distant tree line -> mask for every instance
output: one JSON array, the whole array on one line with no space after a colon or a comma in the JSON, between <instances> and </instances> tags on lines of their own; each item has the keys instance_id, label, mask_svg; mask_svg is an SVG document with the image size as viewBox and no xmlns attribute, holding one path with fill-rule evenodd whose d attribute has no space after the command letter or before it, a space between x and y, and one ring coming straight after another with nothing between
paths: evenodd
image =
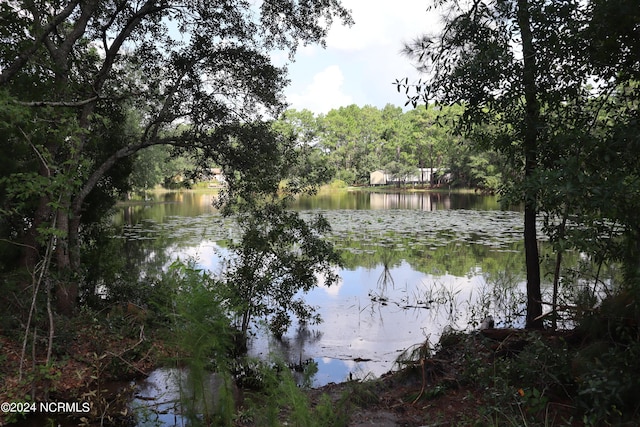
<instances>
[{"instance_id":1,"label":"distant tree line","mask_svg":"<svg viewBox=\"0 0 640 427\"><path fill-rule=\"evenodd\" d=\"M314 175L319 182L342 181L349 185L365 185L369 183L370 173L376 170L382 170L399 181L408 176L415 176L420 168L435 171L435 178L447 175L447 186L471 188L486 192L497 192L504 178L510 176L505 159L496 151L454 133L453 123L463 110L460 106L447 107L423 106L406 112L400 107L389 104L381 109L370 105L360 106L353 104L331 110L326 114L316 114L306 109L301 110L287 109L272 126L277 132L296 141L298 151L305 160L299 171L303 176ZM130 177L130 185L137 191L149 189L157 185L172 187L191 184L204 176L194 156L177 154L168 146L158 146L138 153L134 159L133 171ZM425 186L437 185L437 180L420 179ZM181 183L175 181L180 176Z\"/></svg>"},{"instance_id":2,"label":"distant tree line","mask_svg":"<svg viewBox=\"0 0 640 427\"><path fill-rule=\"evenodd\" d=\"M405 112L401 107L388 104L382 109L368 105L363 106L351 105L331 110L326 114L315 114L308 110L289 109L282 114L277 124L279 129L295 135L299 144L312 154L316 163L325 162L327 178L341 180L350 185L365 185L369 183L370 173L376 170L383 170L400 181L402 177L416 175L419 168L436 170L439 175L449 174L450 178L448 183L452 186L478 189L489 192L497 191L504 177L509 175L504 158L496 151L479 145L471 139L455 134L453 126L456 117L463 113L463 108L457 105L444 107L424 106ZM432 185L436 183L427 181L424 185Z\"/></svg>"}]
</instances>

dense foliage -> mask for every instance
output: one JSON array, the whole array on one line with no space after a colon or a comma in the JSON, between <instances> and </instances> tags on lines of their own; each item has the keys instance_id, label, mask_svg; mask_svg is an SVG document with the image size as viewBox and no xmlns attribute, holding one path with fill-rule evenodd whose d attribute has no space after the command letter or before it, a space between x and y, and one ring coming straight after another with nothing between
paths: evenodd
<instances>
[{"instance_id":1,"label":"dense foliage","mask_svg":"<svg viewBox=\"0 0 640 427\"><path fill-rule=\"evenodd\" d=\"M426 186L466 187L489 192L497 192L502 184L502 175L509 176L509 169L503 155L472 138L464 138L454 132L453 124L462 111L460 106L442 107L424 106L405 112L400 108L389 104L381 109L369 105L363 106L351 105L331 110L326 114L315 115L307 110L288 110L282 114L277 123L279 130L293 132L314 158L325 165L325 181L336 179L351 185L369 185L371 172L384 169L394 181L402 183L406 176L418 176L417 183ZM431 180L420 176L419 168L434 171Z\"/></svg>"},{"instance_id":2,"label":"dense foliage","mask_svg":"<svg viewBox=\"0 0 640 427\"><path fill-rule=\"evenodd\" d=\"M226 297L232 312L237 314L239 331L245 337L250 326L256 318L265 320L274 336L280 338L292 324L292 314L303 324L321 321L313 308L302 297L320 282L327 287L339 281L335 268L340 264L340 259L333 246L322 238L329 228L327 221L320 216L308 221L302 220L296 212L286 210L286 204L280 201L261 204L251 211L240 215L241 239L231 245L233 256L228 260L222 279L222 292Z\"/></svg>"},{"instance_id":3,"label":"dense foliage","mask_svg":"<svg viewBox=\"0 0 640 427\"><path fill-rule=\"evenodd\" d=\"M226 168L229 176L237 175L259 184L250 190L275 191L279 178L261 161L282 155L266 126L249 124L278 115L283 107L282 90L286 82L286 70L272 65L269 52L280 49L292 54L300 43L321 43L334 17L350 24L350 14L335 0L316 2L265 1L257 8L247 1L206 3L195 1L170 2L149 0L136 2L3 2L0 6L0 106L3 169L0 175L3 270L13 270L16 265L22 267L13 281L17 284L16 293L28 292L32 285L37 287L39 274L50 279L49 270L57 275L45 285L54 293L57 311L71 316L76 309L83 272L80 247L85 227L99 220L118 196L129 189L131 183L147 186L149 172L129 179L132 169L131 156L151 146L171 146L178 153L197 153L205 166L215 163ZM256 156L246 156L247 150L253 151Z\"/></svg>"},{"instance_id":4,"label":"dense foliage","mask_svg":"<svg viewBox=\"0 0 640 427\"><path fill-rule=\"evenodd\" d=\"M600 260L624 260L628 270L637 271L638 257L634 246L624 242L637 241L636 220L628 221L634 214L636 170L632 165L638 160L638 65L640 61L633 38L638 35L637 10L624 18L622 28L612 30L623 10L629 11L630 3L622 1L613 9L601 1L575 2L521 1L483 1L466 4L446 1L434 1L434 7L448 10L444 30L438 35L424 35L407 46L406 52L425 73L425 79L412 85L406 80L396 82L409 93L409 103L435 102L439 105L464 104L464 112L458 119L458 129L502 154L515 172L507 196L524 204L525 247L528 283L528 327L542 327L539 260L535 219L540 213L545 217L546 231L557 245L559 265L563 250L570 246L578 248ZM602 52L605 44L619 52L615 58Z\"/></svg>"},{"instance_id":5,"label":"dense foliage","mask_svg":"<svg viewBox=\"0 0 640 427\"><path fill-rule=\"evenodd\" d=\"M351 185L369 185L371 172L384 169L392 179L402 184L407 176L416 176L420 179L413 183L431 187L468 188L490 193L499 192L504 180L513 177L505 156L477 139L465 138L454 132L454 119L464 111L460 106L446 107L423 106L405 112L402 108L389 104L381 109L368 105L363 106L351 105L330 110L327 114L315 114L308 110L287 109L274 123L274 131L294 139L300 154L295 175L306 177L319 184L335 180ZM134 164L131 183L135 190L142 191L160 184L170 188L177 177L194 178L189 183L207 178L206 174L188 174L197 168L197 159L181 156L176 158L171 156L170 149L161 146L139 153ZM419 168L430 172L433 167L433 179L428 179L428 175L420 177Z\"/></svg>"},{"instance_id":6,"label":"dense foliage","mask_svg":"<svg viewBox=\"0 0 640 427\"><path fill-rule=\"evenodd\" d=\"M60 341L54 327L85 310L105 305L116 310L124 299L135 306L152 304L148 290L163 291L151 277L137 290L138 277L128 277L115 267L83 262L109 255L100 230L116 200L134 187L146 189L162 175L198 174L216 165L223 168L228 186L219 199L226 212L244 212L265 200L277 199L280 181L292 177L291 166L300 162L293 138L274 132L270 122L284 110L283 89L286 84L286 68L273 65L271 52L278 51L293 55L300 44L322 43L334 19L350 25L351 17L338 0L300 1L266 0L257 5L249 1L68 1L13 1L0 3L0 255L1 322L22 334L17 380L24 385L25 365L52 364L54 344ZM312 286L315 282L304 276L313 263L337 260L329 244L287 279L293 293L298 285ZM266 219L308 233L310 245L322 239L294 215ZM303 179L300 185L288 185L290 195L312 190L314 183ZM291 239L281 244L283 253L294 248ZM32 345L32 364L27 364L27 343ZM46 351L38 346L38 338L46 336ZM225 322L226 317L219 315L215 325ZM119 259L122 267L131 267L127 260ZM212 299L210 310L220 302Z\"/></svg>"}]
</instances>

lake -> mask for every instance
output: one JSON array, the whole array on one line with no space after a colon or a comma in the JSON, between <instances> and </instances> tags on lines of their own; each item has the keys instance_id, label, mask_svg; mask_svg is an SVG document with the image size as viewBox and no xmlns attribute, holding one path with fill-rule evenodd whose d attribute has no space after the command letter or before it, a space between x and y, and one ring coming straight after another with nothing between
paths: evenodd
<instances>
[{"instance_id":1,"label":"lake","mask_svg":"<svg viewBox=\"0 0 640 427\"><path fill-rule=\"evenodd\" d=\"M264 359L277 355L291 362L314 360L319 367L312 384L318 386L351 378L376 377L392 369L402 352L427 340L434 346L445 327L460 330L475 329L482 319L491 313L498 326L522 326L524 322L524 286L523 215L518 210L501 210L496 197L472 194L347 192L342 191L300 198L293 207L306 217L321 212L333 227L330 238L342 253L345 267L339 270L340 283L331 287L321 285L306 295L306 301L317 307L323 323L300 328L295 323L281 341L274 339L254 324L249 353ZM121 207L114 218L119 238L126 239L127 254L147 266L144 274L152 274L175 259L193 257L198 265L215 273L227 251L224 243L238 234L233 219L221 217L213 206L215 194L185 191L154 194L150 203Z\"/></svg>"}]
</instances>

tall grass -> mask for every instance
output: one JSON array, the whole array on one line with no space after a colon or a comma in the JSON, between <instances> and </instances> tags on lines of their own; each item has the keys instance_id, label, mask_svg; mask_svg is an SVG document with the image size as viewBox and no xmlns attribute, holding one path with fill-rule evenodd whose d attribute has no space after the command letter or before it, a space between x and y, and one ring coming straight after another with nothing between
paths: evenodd
<instances>
[{"instance_id":1,"label":"tall grass","mask_svg":"<svg viewBox=\"0 0 640 427\"><path fill-rule=\"evenodd\" d=\"M233 341L233 332L221 298L216 291L215 280L207 273L194 267L194 262L185 263L178 261L172 264L163 280L174 292L170 307L166 307L171 323L169 340L175 350L173 361L177 368L185 370L185 376L181 382L181 411L191 423L209 425L232 426L235 412L234 388L230 373L229 364ZM212 385L212 373L216 373L217 383Z\"/></svg>"},{"instance_id":2,"label":"tall grass","mask_svg":"<svg viewBox=\"0 0 640 427\"><path fill-rule=\"evenodd\" d=\"M345 404L333 402L326 396L313 403L304 388L310 384L314 369L308 370L302 388L297 382L288 366L284 362L270 363L248 360L234 351L234 336L238 333L231 325L231 320L215 279L205 272L196 268L194 262L184 263L177 260L163 277L162 289L173 289L172 298L163 298L166 314L160 317L170 319L167 340L173 350L172 362L179 374L180 399L178 413L189 425L220 426L231 426L238 422L248 422L257 426L278 426L285 425L305 427L346 426L348 415ZM241 405L236 380L239 370L253 377L242 382L254 390L244 390L245 397Z\"/></svg>"}]
</instances>

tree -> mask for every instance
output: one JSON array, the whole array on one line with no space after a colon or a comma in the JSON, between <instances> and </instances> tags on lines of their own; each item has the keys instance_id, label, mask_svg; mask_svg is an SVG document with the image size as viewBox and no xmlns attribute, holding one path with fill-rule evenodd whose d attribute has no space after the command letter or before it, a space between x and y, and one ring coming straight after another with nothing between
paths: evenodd
<instances>
[{"instance_id":1,"label":"tree","mask_svg":"<svg viewBox=\"0 0 640 427\"><path fill-rule=\"evenodd\" d=\"M279 338L291 324L292 313L303 323L320 321L314 308L305 303L300 294L308 292L322 280L327 287L339 280L335 268L342 263L332 244L324 239L324 235L329 229L329 223L320 215L304 220L297 211L287 208L298 195L313 193L317 187L319 174L306 159L308 153L298 149L300 142L295 135L282 130L284 123L274 124L262 123L244 126L244 134L238 136L234 152L221 153L221 159L245 155L247 147L253 147L252 156L243 173L252 174L261 170L267 163L274 173L264 178L276 177L273 183L245 179L238 170L225 176L239 191L223 191L219 197L224 213L234 213L241 232L240 238L230 243L231 255L224 263L221 281L221 287L230 311L236 315L239 329L245 338L252 321L259 317L266 320L272 332ZM311 168L301 170L301 164ZM220 160L222 167L229 166Z\"/></svg>"},{"instance_id":2,"label":"tree","mask_svg":"<svg viewBox=\"0 0 640 427\"><path fill-rule=\"evenodd\" d=\"M297 141L300 146L316 146L319 142L320 127L318 120L310 110L304 109L300 111L293 109L289 109L283 112L276 123L283 132L287 132L295 136Z\"/></svg>"},{"instance_id":3,"label":"tree","mask_svg":"<svg viewBox=\"0 0 640 427\"><path fill-rule=\"evenodd\" d=\"M403 177L415 175L415 171L418 165L413 155L414 147L412 144L410 123L400 107L393 107L388 103L381 112L381 134L379 140L372 148L375 149L375 157L379 160L375 168L371 168L371 170L383 168L394 176L400 181Z\"/></svg>"},{"instance_id":4,"label":"tree","mask_svg":"<svg viewBox=\"0 0 640 427\"><path fill-rule=\"evenodd\" d=\"M320 128L319 119L315 117L311 111L307 110L298 111L294 109L289 109L284 112L279 119L274 124L274 129L286 137L293 139L295 142L295 149L298 153L295 171L292 172L293 179L299 179L304 176L311 185L320 185L328 182L335 176L335 168L330 165L329 158L323 153L322 148L321 130Z\"/></svg>"},{"instance_id":5,"label":"tree","mask_svg":"<svg viewBox=\"0 0 640 427\"><path fill-rule=\"evenodd\" d=\"M543 169L558 141L549 129L562 129L566 113L581 111L566 108L567 103L578 105L585 96L585 83L590 75L590 69L579 47L583 41L580 30L584 23L584 4L577 1L562 2L517 0L513 1L477 1L466 3L435 1L436 6L451 5L451 11L439 36L423 36L406 47L406 53L417 62L426 74L425 80L411 86L407 80L398 81L398 88L415 89L415 94L410 95L409 103L436 101L448 105L459 103L466 108L459 122L459 129L478 142L503 154L520 173L511 190L524 205L524 232L527 278L527 328L542 327L542 315L539 259L537 246L536 215L541 209L539 172Z\"/></svg>"},{"instance_id":6,"label":"tree","mask_svg":"<svg viewBox=\"0 0 640 427\"><path fill-rule=\"evenodd\" d=\"M238 221L243 233L239 241L231 245L232 257L227 261L222 281L225 295L231 310L238 316L239 328L245 339L251 322L256 318L264 318L275 337L281 337L291 324L291 314L295 315L302 323L316 323L321 320L315 312L315 308L307 304L300 295L313 289L321 278L327 287L339 281L335 268L341 261L333 246L321 237L329 228L327 221L321 215L309 221L302 220L297 212L286 210L287 200L270 198L259 204L252 204L255 208L240 215Z\"/></svg>"},{"instance_id":7,"label":"tree","mask_svg":"<svg viewBox=\"0 0 640 427\"><path fill-rule=\"evenodd\" d=\"M328 153L338 171L338 178L360 184L368 182L370 173L377 165L371 163L372 158L366 154L373 151L376 146L380 144L381 137L380 120L380 111L374 107L370 106L359 107L355 105L351 105L329 111L326 116L321 118L322 128L322 146Z\"/></svg>"},{"instance_id":8,"label":"tree","mask_svg":"<svg viewBox=\"0 0 640 427\"><path fill-rule=\"evenodd\" d=\"M640 140L640 45L640 12L635 1L629 0L592 0L587 9L586 19L588 23L583 29L582 35L587 47L583 52L593 66L593 73L599 77L597 95L589 105L588 128L592 137L585 141L589 143L583 150L588 170L580 169L573 182L589 184L588 190L577 201L576 209L584 211L587 224L592 224L593 236L597 235L603 224L610 225L605 230L615 237L604 240L605 245L598 245L598 256L623 262L626 288L635 295L634 308L638 310L640 275L640 208L639 202ZM622 231L621 236L611 232L611 228L615 231ZM594 241L602 240L601 234Z\"/></svg>"},{"instance_id":9,"label":"tree","mask_svg":"<svg viewBox=\"0 0 640 427\"><path fill-rule=\"evenodd\" d=\"M337 0L323 0L318 2L262 1L258 10L249 1L222 1L211 3L189 0L177 2L147 0L135 2L72 1L64 2L6 2L0 5L0 88L2 143L11 160L1 180L4 205L3 237L20 243L22 267L33 273L49 241L58 274L56 289L58 311L72 315L78 297L80 232L92 193L101 189L113 194L125 188L109 175L130 156L147 147L165 144L184 149L198 148L207 155L236 152L229 148L245 130L237 124L260 120L265 116L276 117L282 108L281 90L286 83L285 70L272 65L268 53L279 48L293 53L300 43L321 43L334 17L350 24L350 16ZM139 131L131 132L121 127L133 110L140 119ZM249 147L244 156L225 159L228 168L243 169ZM262 167L261 174L269 174L269 167Z\"/></svg>"},{"instance_id":10,"label":"tree","mask_svg":"<svg viewBox=\"0 0 640 427\"><path fill-rule=\"evenodd\" d=\"M448 137L444 127L436 122L438 114L444 114L444 112L437 112L424 106L419 107L406 113L411 123L412 132L411 139L414 146L414 154L419 168L430 168L431 183L428 184L433 185L434 173L434 168L440 168L449 145L457 143L457 139Z\"/></svg>"}]
</instances>

